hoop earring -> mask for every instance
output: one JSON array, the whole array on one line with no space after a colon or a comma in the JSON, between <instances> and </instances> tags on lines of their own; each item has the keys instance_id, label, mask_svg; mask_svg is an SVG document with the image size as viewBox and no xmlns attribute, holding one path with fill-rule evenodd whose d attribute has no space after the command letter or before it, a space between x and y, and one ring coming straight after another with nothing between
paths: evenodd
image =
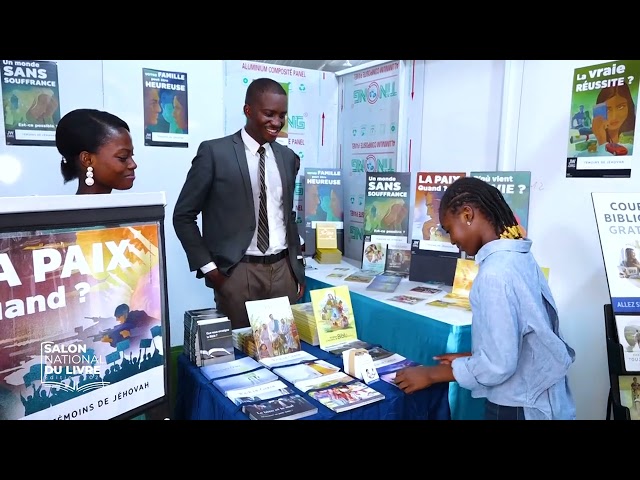
<instances>
[{"instance_id":1,"label":"hoop earring","mask_svg":"<svg viewBox=\"0 0 640 480\"><path fill-rule=\"evenodd\" d=\"M89 166L87 169L86 173L85 184L90 187L93 185L94 185L93 172L93 167Z\"/></svg>"}]
</instances>

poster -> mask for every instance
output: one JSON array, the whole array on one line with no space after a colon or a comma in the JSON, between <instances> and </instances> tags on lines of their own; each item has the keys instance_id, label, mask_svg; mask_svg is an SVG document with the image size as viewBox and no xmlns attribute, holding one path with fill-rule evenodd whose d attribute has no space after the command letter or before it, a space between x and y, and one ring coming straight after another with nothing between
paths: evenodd
<instances>
[{"instance_id":1,"label":"poster","mask_svg":"<svg viewBox=\"0 0 640 480\"><path fill-rule=\"evenodd\" d=\"M417 242L419 249L455 253L459 253L459 249L450 243L449 235L441 228L439 214L440 202L448 186L461 177L467 176L465 172L418 172L417 177L415 194L413 224L411 238Z\"/></svg>"},{"instance_id":2,"label":"poster","mask_svg":"<svg viewBox=\"0 0 640 480\"><path fill-rule=\"evenodd\" d=\"M328 169L306 168L304 172L305 174L305 220L307 229L315 229L317 222L330 223L334 225L336 229L343 229L343 196L341 170L337 169Z\"/></svg>"},{"instance_id":3,"label":"poster","mask_svg":"<svg viewBox=\"0 0 640 480\"><path fill-rule=\"evenodd\" d=\"M368 172L366 176L366 183L364 213L364 232L365 238L370 238L370 242L395 243L408 243L408 231L410 204L409 192L411 183L411 173L390 173Z\"/></svg>"},{"instance_id":4,"label":"poster","mask_svg":"<svg viewBox=\"0 0 640 480\"><path fill-rule=\"evenodd\" d=\"M60 116L60 106L57 63L48 61L14 60L3 60L1 75L2 92L6 145L55 146L55 132Z\"/></svg>"},{"instance_id":5,"label":"poster","mask_svg":"<svg viewBox=\"0 0 640 480\"><path fill-rule=\"evenodd\" d=\"M159 258L159 222L149 222L106 228L100 227L0 233L0 419L109 419L123 414L165 395L161 280Z\"/></svg>"},{"instance_id":6,"label":"poster","mask_svg":"<svg viewBox=\"0 0 640 480\"><path fill-rule=\"evenodd\" d=\"M345 217L345 256L352 258L361 258L363 249L364 227L364 202L359 201L366 188L366 172L395 172L397 164L399 109L400 105L399 88L400 61L393 61L387 63L342 76L339 104L341 119L341 135L342 141L340 151L341 162L346 181L346 195L350 202L349 215Z\"/></svg>"},{"instance_id":7,"label":"poster","mask_svg":"<svg viewBox=\"0 0 640 480\"><path fill-rule=\"evenodd\" d=\"M574 69L574 74L567 143L568 147L566 177L630 177L636 119L636 108L638 100L638 84L640 73L640 60L622 60Z\"/></svg>"},{"instance_id":8,"label":"poster","mask_svg":"<svg viewBox=\"0 0 640 480\"><path fill-rule=\"evenodd\" d=\"M634 314L640 313L640 194L634 193L592 193L593 204L612 306L615 314L621 313Z\"/></svg>"},{"instance_id":9,"label":"poster","mask_svg":"<svg viewBox=\"0 0 640 480\"><path fill-rule=\"evenodd\" d=\"M182 147L188 147L188 135L189 131L188 116L187 74L143 68L144 145L149 146Z\"/></svg>"},{"instance_id":10,"label":"poster","mask_svg":"<svg viewBox=\"0 0 640 480\"><path fill-rule=\"evenodd\" d=\"M469 176L478 178L496 187L502 194L505 200L513 212L517 221L527 233L528 229L528 220L530 196L531 172L519 171L486 171L484 172L471 172Z\"/></svg>"}]
</instances>

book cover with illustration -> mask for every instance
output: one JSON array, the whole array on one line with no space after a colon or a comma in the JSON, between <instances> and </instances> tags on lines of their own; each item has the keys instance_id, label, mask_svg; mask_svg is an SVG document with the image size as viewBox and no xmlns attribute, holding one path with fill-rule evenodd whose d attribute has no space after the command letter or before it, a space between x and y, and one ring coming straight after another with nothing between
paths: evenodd
<instances>
[{"instance_id":1,"label":"book cover with illustration","mask_svg":"<svg viewBox=\"0 0 640 480\"><path fill-rule=\"evenodd\" d=\"M257 360L298 352L301 348L299 337L288 297L284 296L269 299L250 301L245 302L250 323L254 336Z\"/></svg>"},{"instance_id":2,"label":"book cover with illustration","mask_svg":"<svg viewBox=\"0 0 640 480\"><path fill-rule=\"evenodd\" d=\"M419 249L455 253L459 253L459 249L451 244L449 235L442 229L439 214L440 203L446 189L457 179L466 176L466 172L417 172L416 177L413 223L412 227L411 238L419 242Z\"/></svg>"},{"instance_id":3,"label":"book cover with illustration","mask_svg":"<svg viewBox=\"0 0 640 480\"><path fill-rule=\"evenodd\" d=\"M633 372L640 372L640 316L636 315L615 315L615 319L618 341L622 347L625 371Z\"/></svg>"},{"instance_id":4,"label":"book cover with illustration","mask_svg":"<svg viewBox=\"0 0 640 480\"><path fill-rule=\"evenodd\" d=\"M316 414L318 409L307 400L298 394L292 395L243 406L243 412L248 415L251 420L294 420Z\"/></svg>"},{"instance_id":5,"label":"book cover with illustration","mask_svg":"<svg viewBox=\"0 0 640 480\"><path fill-rule=\"evenodd\" d=\"M402 276L408 277L410 272L411 256L411 245L408 243L398 243L396 244L388 244L387 248L386 259L384 270L385 272L398 274Z\"/></svg>"},{"instance_id":6,"label":"book cover with illustration","mask_svg":"<svg viewBox=\"0 0 640 480\"><path fill-rule=\"evenodd\" d=\"M320 348L324 350L333 346L351 341L358 340L355 322L348 285L338 286L312 290L310 294L318 335Z\"/></svg>"},{"instance_id":7,"label":"book cover with illustration","mask_svg":"<svg viewBox=\"0 0 640 480\"><path fill-rule=\"evenodd\" d=\"M458 259L456 267L452 289L451 293L447 294L443 297L443 301L450 302L458 306L470 309L469 298L470 291L474 280L478 273L479 267L474 260L464 259Z\"/></svg>"},{"instance_id":8,"label":"book cover with illustration","mask_svg":"<svg viewBox=\"0 0 640 480\"><path fill-rule=\"evenodd\" d=\"M310 391L309 395L316 400L323 404L323 405L337 413L360 407L386 399L384 395L371 387L360 381L356 381L346 384L342 384L318 390Z\"/></svg>"},{"instance_id":9,"label":"book cover with illustration","mask_svg":"<svg viewBox=\"0 0 640 480\"><path fill-rule=\"evenodd\" d=\"M640 420L640 384L639 380L640 375L621 375L617 377L620 400L621 405L628 408L630 413L630 420Z\"/></svg>"},{"instance_id":10,"label":"book cover with illustration","mask_svg":"<svg viewBox=\"0 0 640 480\"><path fill-rule=\"evenodd\" d=\"M363 246L363 254L361 267L363 270L367 270L378 273L382 273L385 269L387 250L387 244L379 242L374 242L365 239Z\"/></svg>"},{"instance_id":11,"label":"book cover with illustration","mask_svg":"<svg viewBox=\"0 0 640 480\"><path fill-rule=\"evenodd\" d=\"M640 205L640 193L592 193L592 199L604 264L614 314L623 313L640 314L640 214L638 214L638 205Z\"/></svg>"}]
</instances>

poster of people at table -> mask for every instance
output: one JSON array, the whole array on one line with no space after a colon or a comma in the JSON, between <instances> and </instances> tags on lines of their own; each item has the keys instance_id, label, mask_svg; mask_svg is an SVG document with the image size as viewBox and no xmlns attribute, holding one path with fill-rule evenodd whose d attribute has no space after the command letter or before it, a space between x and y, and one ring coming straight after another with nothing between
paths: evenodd
<instances>
[{"instance_id":1,"label":"poster of people at table","mask_svg":"<svg viewBox=\"0 0 640 480\"><path fill-rule=\"evenodd\" d=\"M55 132L60 116L60 105L57 63L49 61L13 60L2 60L2 69L0 73L4 116L6 145L55 146Z\"/></svg>"},{"instance_id":2,"label":"poster of people at table","mask_svg":"<svg viewBox=\"0 0 640 480\"><path fill-rule=\"evenodd\" d=\"M630 177L636 121L636 109L638 101L638 81L640 81L640 60L621 60L577 68L574 72L567 143L567 177Z\"/></svg>"},{"instance_id":3,"label":"poster of people at table","mask_svg":"<svg viewBox=\"0 0 640 480\"><path fill-rule=\"evenodd\" d=\"M144 141L146 146L188 147L188 137L189 129L188 125L187 74L143 68Z\"/></svg>"},{"instance_id":4,"label":"poster of people at table","mask_svg":"<svg viewBox=\"0 0 640 480\"><path fill-rule=\"evenodd\" d=\"M0 419L70 420L79 419L97 420L115 418L165 395L165 378L159 244L160 223L150 222L105 228L101 227L42 231L25 231L0 234Z\"/></svg>"}]
</instances>

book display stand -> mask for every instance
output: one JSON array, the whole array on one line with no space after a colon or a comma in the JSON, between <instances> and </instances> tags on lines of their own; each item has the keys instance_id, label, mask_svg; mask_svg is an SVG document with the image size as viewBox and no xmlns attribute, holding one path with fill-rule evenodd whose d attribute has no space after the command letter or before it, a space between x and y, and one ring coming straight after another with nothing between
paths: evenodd
<instances>
[{"instance_id":1,"label":"book display stand","mask_svg":"<svg viewBox=\"0 0 640 480\"><path fill-rule=\"evenodd\" d=\"M604 304L604 310L605 330L610 384L610 388L607 405L606 420L632 420L632 410L636 417L640 408L640 401L636 401L633 388L623 388L630 379L632 384L634 378L640 378L640 366L636 371L625 369L625 353L623 344L618 337L618 329L616 325L616 318L611 304Z\"/></svg>"},{"instance_id":2,"label":"book display stand","mask_svg":"<svg viewBox=\"0 0 640 480\"><path fill-rule=\"evenodd\" d=\"M591 193L611 303L604 305L605 332L610 385L606 416L606 420L640 420L640 339L640 234L640 216L628 214L640 204L640 193Z\"/></svg>"}]
</instances>

